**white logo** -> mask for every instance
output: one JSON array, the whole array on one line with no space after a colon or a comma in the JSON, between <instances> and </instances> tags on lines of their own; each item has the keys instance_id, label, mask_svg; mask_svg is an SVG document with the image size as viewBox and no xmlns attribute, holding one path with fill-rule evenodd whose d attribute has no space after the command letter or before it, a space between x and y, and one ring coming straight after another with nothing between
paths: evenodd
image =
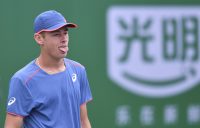
<instances>
[{"instance_id":1,"label":"white logo","mask_svg":"<svg viewBox=\"0 0 200 128\"><path fill-rule=\"evenodd\" d=\"M74 72L72 75L72 81L75 82L77 78L77 76Z\"/></svg>"},{"instance_id":2,"label":"white logo","mask_svg":"<svg viewBox=\"0 0 200 128\"><path fill-rule=\"evenodd\" d=\"M198 85L200 81L200 43L199 39L200 13L200 7L152 7L120 6L110 7L107 16L107 53L108 71L109 77L121 87L135 94L144 96L157 98L166 97L177 95L182 93Z\"/></svg>"},{"instance_id":3,"label":"white logo","mask_svg":"<svg viewBox=\"0 0 200 128\"><path fill-rule=\"evenodd\" d=\"M8 102L8 106L12 105L16 100L16 98L15 97L11 97L9 101Z\"/></svg>"}]
</instances>

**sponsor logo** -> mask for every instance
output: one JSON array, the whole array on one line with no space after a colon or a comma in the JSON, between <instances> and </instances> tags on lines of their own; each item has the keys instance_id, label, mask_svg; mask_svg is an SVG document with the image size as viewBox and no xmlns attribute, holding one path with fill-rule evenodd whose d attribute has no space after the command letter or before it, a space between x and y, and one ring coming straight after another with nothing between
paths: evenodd
<instances>
[{"instance_id":1,"label":"sponsor logo","mask_svg":"<svg viewBox=\"0 0 200 128\"><path fill-rule=\"evenodd\" d=\"M198 85L200 80L200 45L199 33L200 27L200 14L199 16L200 8L198 7L150 7L114 6L109 9L107 15L107 64L109 77L118 85L132 93L147 97L160 98L178 95L185 92Z\"/></svg>"},{"instance_id":2,"label":"sponsor logo","mask_svg":"<svg viewBox=\"0 0 200 128\"><path fill-rule=\"evenodd\" d=\"M16 100L16 98L15 97L11 97L9 101L8 102L8 106L12 105Z\"/></svg>"},{"instance_id":3,"label":"sponsor logo","mask_svg":"<svg viewBox=\"0 0 200 128\"><path fill-rule=\"evenodd\" d=\"M75 82L77 78L77 76L74 72L72 75L72 81Z\"/></svg>"}]
</instances>

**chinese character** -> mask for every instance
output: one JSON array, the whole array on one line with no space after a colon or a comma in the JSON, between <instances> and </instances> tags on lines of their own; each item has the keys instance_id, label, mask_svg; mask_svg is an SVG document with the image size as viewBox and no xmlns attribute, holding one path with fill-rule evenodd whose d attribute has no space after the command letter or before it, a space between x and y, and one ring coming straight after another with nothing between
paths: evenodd
<instances>
[{"instance_id":1,"label":"chinese character","mask_svg":"<svg viewBox=\"0 0 200 128\"><path fill-rule=\"evenodd\" d=\"M188 113L187 119L188 117L188 122L191 124L200 123L200 106L198 105L190 105L188 109L187 115Z\"/></svg>"},{"instance_id":2,"label":"chinese character","mask_svg":"<svg viewBox=\"0 0 200 128\"><path fill-rule=\"evenodd\" d=\"M118 107L116 111L116 124L119 126L125 126L129 124L130 124L131 120L130 111L130 107L126 105L125 105Z\"/></svg>"},{"instance_id":3,"label":"chinese character","mask_svg":"<svg viewBox=\"0 0 200 128\"><path fill-rule=\"evenodd\" d=\"M140 115L140 119L142 124L145 125L152 125L154 122L154 108L151 106L146 106L142 107Z\"/></svg>"},{"instance_id":4,"label":"chinese character","mask_svg":"<svg viewBox=\"0 0 200 128\"><path fill-rule=\"evenodd\" d=\"M165 124L173 124L177 122L177 110L176 106L170 105L169 105L165 107L164 114L164 120Z\"/></svg>"},{"instance_id":5,"label":"chinese character","mask_svg":"<svg viewBox=\"0 0 200 128\"><path fill-rule=\"evenodd\" d=\"M141 52L143 60L147 62L152 62L153 60L152 56L149 56L148 49L148 45L150 41L151 39L152 41L152 36L145 33L147 33L146 31L149 29L152 22L152 21L153 20L149 19L142 25L138 23L138 19L137 18L133 18L133 24L129 25L127 23L126 24L124 20L120 19L119 22L120 25L123 30L123 31L127 31L131 30L131 34L127 35L128 34L124 35L124 34L119 36L119 39L123 41L124 41L125 45L126 45L125 48L124 53L119 60L119 61L123 63L123 62L127 61L127 60L129 57L131 49L131 44L137 41L141 42L141 47L142 51Z\"/></svg>"}]
</instances>

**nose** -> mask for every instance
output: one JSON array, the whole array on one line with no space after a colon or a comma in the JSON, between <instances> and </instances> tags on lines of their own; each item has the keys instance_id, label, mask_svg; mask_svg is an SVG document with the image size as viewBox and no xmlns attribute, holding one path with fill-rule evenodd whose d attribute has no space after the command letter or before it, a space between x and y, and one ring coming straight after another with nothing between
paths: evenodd
<instances>
[{"instance_id":1,"label":"nose","mask_svg":"<svg viewBox=\"0 0 200 128\"><path fill-rule=\"evenodd\" d=\"M68 39L68 34L62 34L61 41L63 43L68 43L69 37Z\"/></svg>"}]
</instances>

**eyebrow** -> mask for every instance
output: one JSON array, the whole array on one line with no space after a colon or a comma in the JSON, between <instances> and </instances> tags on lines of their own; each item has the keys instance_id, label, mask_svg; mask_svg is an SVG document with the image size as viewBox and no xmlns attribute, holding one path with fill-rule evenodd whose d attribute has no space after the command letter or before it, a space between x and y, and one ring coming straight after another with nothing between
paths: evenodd
<instances>
[{"instance_id":1,"label":"eyebrow","mask_svg":"<svg viewBox=\"0 0 200 128\"><path fill-rule=\"evenodd\" d=\"M49 32L51 33L55 33L60 31L60 29L53 31ZM67 32L68 30L68 28L66 28L63 30Z\"/></svg>"}]
</instances>

